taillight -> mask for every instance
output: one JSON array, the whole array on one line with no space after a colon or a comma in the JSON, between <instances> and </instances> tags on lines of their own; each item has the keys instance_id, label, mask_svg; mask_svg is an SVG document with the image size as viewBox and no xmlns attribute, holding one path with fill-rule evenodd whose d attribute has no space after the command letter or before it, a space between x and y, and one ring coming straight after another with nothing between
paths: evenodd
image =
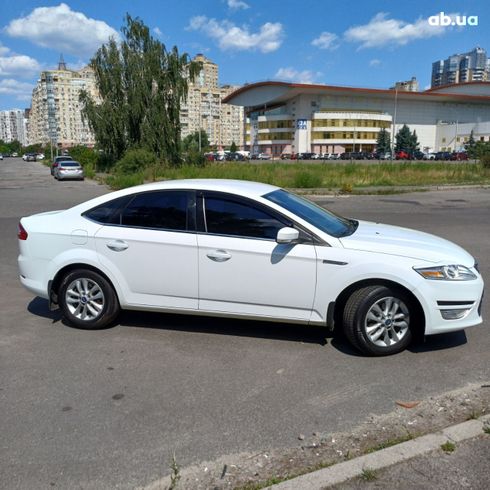
<instances>
[{"instance_id":1,"label":"taillight","mask_svg":"<svg viewBox=\"0 0 490 490\"><path fill-rule=\"evenodd\" d=\"M28 236L28 234L26 230L24 228L20 222L18 225L18 233L17 235L19 240L27 240Z\"/></svg>"}]
</instances>

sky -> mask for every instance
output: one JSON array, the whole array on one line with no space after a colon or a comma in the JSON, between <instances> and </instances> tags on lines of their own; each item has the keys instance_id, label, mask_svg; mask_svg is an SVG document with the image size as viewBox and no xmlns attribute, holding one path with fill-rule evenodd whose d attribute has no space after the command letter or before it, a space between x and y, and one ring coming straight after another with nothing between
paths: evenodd
<instances>
[{"instance_id":1,"label":"sky","mask_svg":"<svg viewBox=\"0 0 490 490\"><path fill-rule=\"evenodd\" d=\"M334 85L381 88L388 88L396 82L416 77L422 89L429 88L432 62L479 46L490 51L490 2L486 0L445 1L409 0L404 1L370 0L359 1L339 0L119 0L76 0L56 1L0 0L0 110L29 108L32 90L42 70L56 68L61 53L70 69L76 69L85 65L100 46L112 36L119 40L126 13L141 18L151 31L169 50L174 45L191 56L202 53L219 65L219 83L240 85L265 80L277 80ZM441 19L441 12L463 25L455 26L434 25Z\"/></svg>"}]
</instances>

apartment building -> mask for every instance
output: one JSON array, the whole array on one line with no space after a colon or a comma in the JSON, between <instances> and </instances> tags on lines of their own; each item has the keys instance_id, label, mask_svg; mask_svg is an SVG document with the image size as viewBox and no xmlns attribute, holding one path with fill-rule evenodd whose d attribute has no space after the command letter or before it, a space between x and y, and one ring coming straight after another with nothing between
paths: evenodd
<instances>
[{"instance_id":1,"label":"apartment building","mask_svg":"<svg viewBox=\"0 0 490 490\"><path fill-rule=\"evenodd\" d=\"M203 129L207 134L210 144L220 148L229 146L234 142L239 147L243 147L243 135L244 113L243 108L221 103L222 99L240 87L228 85L219 86L218 65L210 60L202 54L197 54L193 60L201 63L202 68L196 80L189 84L187 101L181 105L181 114L180 118L182 138Z\"/></svg>"},{"instance_id":2,"label":"apartment building","mask_svg":"<svg viewBox=\"0 0 490 490\"><path fill-rule=\"evenodd\" d=\"M19 141L24 146L28 145L27 144L26 123L25 112L24 110L16 109L11 109L13 110L0 111L0 140L6 142Z\"/></svg>"},{"instance_id":3,"label":"apartment building","mask_svg":"<svg viewBox=\"0 0 490 490\"><path fill-rule=\"evenodd\" d=\"M404 91L413 92L419 92L420 88L419 87L419 83L416 78L417 77L413 77L409 80L396 82L394 86L390 87L390 90Z\"/></svg>"},{"instance_id":4,"label":"apartment building","mask_svg":"<svg viewBox=\"0 0 490 490\"><path fill-rule=\"evenodd\" d=\"M486 81L490 80L490 61L484 48L476 47L471 51L461 54L455 54L450 56L444 60L438 60L432 64L432 68L431 87L433 88L448 85L472 82L475 81Z\"/></svg>"},{"instance_id":5,"label":"apartment building","mask_svg":"<svg viewBox=\"0 0 490 490\"><path fill-rule=\"evenodd\" d=\"M67 69L62 57L57 69L43 71L33 91L29 122L29 143L34 144L38 143L45 144L51 143L61 148L68 148L80 144L92 147L96 142L87 122L82 117L82 105L79 100L81 92L85 89L96 101L98 97L93 70L88 66L78 71Z\"/></svg>"}]
</instances>

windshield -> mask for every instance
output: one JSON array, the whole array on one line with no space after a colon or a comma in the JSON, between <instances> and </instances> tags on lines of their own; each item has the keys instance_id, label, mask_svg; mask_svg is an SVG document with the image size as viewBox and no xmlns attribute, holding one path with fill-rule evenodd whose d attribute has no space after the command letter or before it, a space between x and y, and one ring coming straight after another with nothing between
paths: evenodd
<instances>
[{"instance_id":1,"label":"windshield","mask_svg":"<svg viewBox=\"0 0 490 490\"><path fill-rule=\"evenodd\" d=\"M296 215L322 231L336 238L347 236L352 234L357 228L359 222L341 217L323 208L304 198L280 189L262 196L266 199L279 205L285 209Z\"/></svg>"}]
</instances>

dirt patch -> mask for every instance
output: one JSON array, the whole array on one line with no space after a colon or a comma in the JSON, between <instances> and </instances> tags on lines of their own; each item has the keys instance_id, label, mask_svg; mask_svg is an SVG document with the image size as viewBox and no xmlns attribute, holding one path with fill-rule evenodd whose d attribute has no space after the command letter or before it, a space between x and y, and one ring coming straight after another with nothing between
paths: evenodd
<instances>
[{"instance_id":1,"label":"dirt patch","mask_svg":"<svg viewBox=\"0 0 490 490\"><path fill-rule=\"evenodd\" d=\"M331 433L298 434L298 447L273 449L254 454L244 453L225 456L217 460L178 470L179 482L173 489L217 489L256 490L267 487L274 483L325 467L429 433L435 432L452 425L489 413L490 409L490 383L475 385L422 400L393 400L394 410L388 414L382 415L370 414L362 424L349 432ZM170 476L145 487L152 490L170 488Z\"/></svg>"}]
</instances>

